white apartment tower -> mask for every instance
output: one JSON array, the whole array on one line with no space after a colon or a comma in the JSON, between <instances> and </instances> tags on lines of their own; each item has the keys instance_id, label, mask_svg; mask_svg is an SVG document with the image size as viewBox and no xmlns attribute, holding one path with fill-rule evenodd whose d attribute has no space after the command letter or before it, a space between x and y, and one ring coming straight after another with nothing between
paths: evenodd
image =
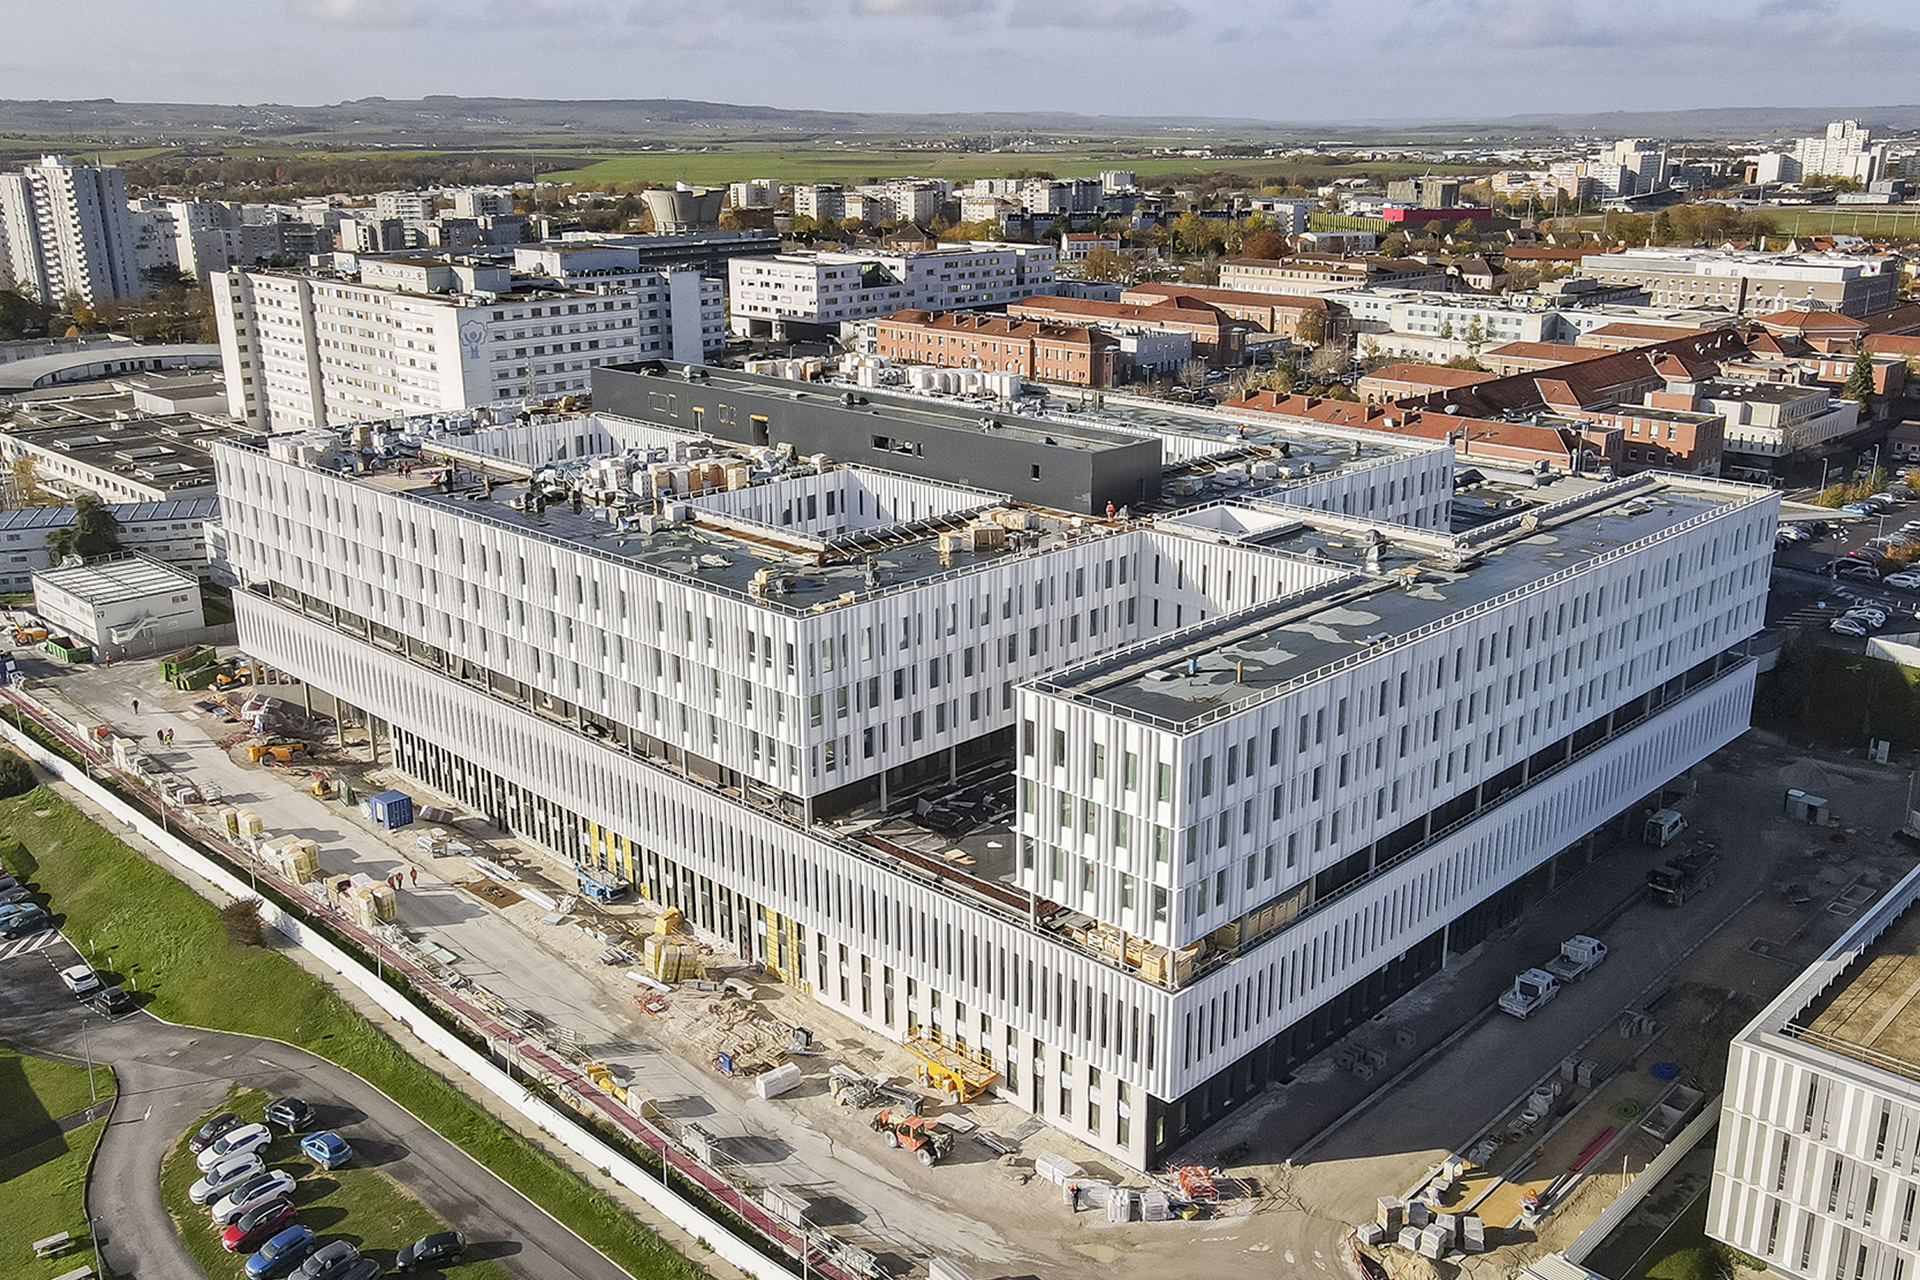
<instances>
[{"instance_id":1,"label":"white apartment tower","mask_svg":"<svg viewBox=\"0 0 1920 1280\"><path fill-rule=\"evenodd\" d=\"M1853 120L1830 122L1823 136L1803 138L1798 141L1794 153L1802 174L1851 179L1863 187L1881 176L1886 163L1888 147L1884 142L1875 143L1870 129Z\"/></svg>"},{"instance_id":2,"label":"white apartment tower","mask_svg":"<svg viewBox=\"0 0 1920 1280\"><path fill-rule=\"evenodd\" d=\"M418 259L363 259L358 279L302 271L236 270L213 273L214 300L231 413L262 430L281 434L364 420L587 392L592 369L608 364L680 354L700 360L725 343L720 283L687 273L637 269L632 251L592 248L613 267L523 275L504 267ZM694 309L676 322L675 307Z\"/></svg>"},{"instance_id":3,"label":"white apartment tower","mask_svg":"<svg viewBox=\"0 0 1920 1280\"><path fill-rule=\"evenodd\" d=\"M136 251L137 234L119 167L91 165L59 155L46 155L38 164L0 175L0 245L5 251L4 267L16 287L54 306L71 294L89 304L136 296L142 291Z\"/></svg>"},{"instance_id":4,"label":"white apartment tower","mask_svg":"<svg viewBox=\"0 0 1920 1280\"><path fill-rule=\"evenodd\" d=\"M587 510L522 514L521 489L457 475L451 491L310 464L315 452L239 443L217 451L241 645L389 729L398 768L583 866L619 872L699 929L880 1036L937 1038L990 1070L998 1094L1136 1168L1148 1168L1519 911L1523 878L1746 728L1754 678L1740 646L1761 624L1779 498L1768 490L1647 475L1604 486L1575 481L1528 516L1457 536L1438 531L1451 491L1452 452L1307 425L1284 443L1323 464L1250 499L1149 523L1093 518L1056 469L1101 468L1145 466L1197 444L1093 426L999 422L872 393L869 403L729 372L648 366L602 372L595 399L640 405L643 417L557 425L555 440L606 440L609 457L579 466ZM794 465L768 442L805 456L839 431L903 469ZM916 826L914 796L971 807L958 835ZM963 483L962 474L1006 476L1028 495L1014 511L1004 486ZM737 469L746 486L707 490L697 471ZM664 517L630 490L668 486Z\"/></svg>"}]
</instances>

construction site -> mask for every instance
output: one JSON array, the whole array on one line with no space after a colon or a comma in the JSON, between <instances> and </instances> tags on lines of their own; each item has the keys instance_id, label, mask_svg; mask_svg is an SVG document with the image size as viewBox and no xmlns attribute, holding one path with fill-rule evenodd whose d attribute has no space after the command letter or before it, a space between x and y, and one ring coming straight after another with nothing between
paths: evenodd
<instances>
[{"instance_id":1,"label":"construction site","mask_svg":"<svg viewBox=\"0 0 1920 1280\"><path fill-rule=\"evenodd\" d=\"M629 884L589 876L495 830L388 766L369 763L366 730L309 711L302 688L237 662L232 687L177 688L146 662L78 671L32 660L21 708L93 747L103 764L166 799L170 818L345 924L488 1039L500 1059L591 1115L608 1116L813 1271L850 1276L912 1275L945 1258L974 1276L1099 1275L1114 1266L1307 1267L1337 1275L1443 1277L1602 1248L1594 1224L1652 1243L1673 1197L1652 1197L1640 1215L1602 1213L1681 1145L1709 1153L1728 1038L1908 863L1886 837L1899 822L1899 788L1887 768L1857 761L1808 762L1752 733L1594 840L1587 864L1565 872L1534 906L1161 1167L1134 1174L995 1094L996 1073L962 1042L924 1027L897 1044L860 1029ZM888 840L941 842L934 827L895 818ZM1824 798L1817 826L1782 803L1789 789ZM1658 813L1684 814L1684 825L1649 839ZM1684 895L1660 886L1692 866ZM1737 875L1718 852L1740 849Z\"/></svg>"}]
</instances>

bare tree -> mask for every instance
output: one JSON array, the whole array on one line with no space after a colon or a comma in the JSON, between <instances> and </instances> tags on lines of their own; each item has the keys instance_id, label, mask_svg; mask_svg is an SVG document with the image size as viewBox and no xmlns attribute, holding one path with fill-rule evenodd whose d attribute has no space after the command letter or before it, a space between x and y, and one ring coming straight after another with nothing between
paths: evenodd
<instances>
[{"instance_id":1,"label":"bare tree","mask_svg":"<svg viewBox=\"0 0 1920 1280\"><path fill-rule=\"evenodd\" d=\"M1190 358L1179 366L1176 375L1179 384L1191 390L1197 390L1205 386L1207 379L1207 364L1198 358Z\"/></svg>"}]
</instances>

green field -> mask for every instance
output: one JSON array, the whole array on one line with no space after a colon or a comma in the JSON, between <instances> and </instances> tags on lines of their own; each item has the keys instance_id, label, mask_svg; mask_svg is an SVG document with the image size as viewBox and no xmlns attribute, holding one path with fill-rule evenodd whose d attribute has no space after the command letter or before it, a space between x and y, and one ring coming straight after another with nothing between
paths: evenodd
<instances>
[{"instance_id":1,"label":"green field","mask_svg":"<svg viewBox=\"0 0 1920 1280\"><path fill-rule=\"evenodd\" d=\"M1038 151L1019 153L965 153L849 147L842 150L817 145L776 150L751 149L612 155L576 168L542 173L543 180L591 185L642 182L661 184L684 181L701 186L768 177L785 182L857 182L899 176L940 177L956 182L1004 176L1021 169L1050 172L1058 177L1096 177L1102 169L1131 169L1144 181L1154 177L1178 178L1225 170L1262 183L1285 177L1314 181L1341 174L1405 175L1447 171L1447 167L1409 163L1373 162L1346 165L1323 159L1150 156L1128 151Z\"/></svg>"},{"instance_id":2,"label":"green field","mask_svg":"<svg viewBox=\"0 0 1920 1280\"><path fill-rule=\"evenodd\" d=\"M391 1271L396 1250L447 1225L383 1173L351 1163L334 1171L321 1171L299 1150L297 1136L280 1135L262 1153L268 1168L284 1170L298 1179L291 1197L299 1209L299 1222L309 1227L324 1243L343 1238ZM211 1225L207 1210L191 1202L188 1191L200 1173L185 1143L193 1131L217 1112L209 1112L194 1121L162 1163L161 1194L186 1247L211 1280L243 1280L247 1253L227 1253L220 1244L220 1230ZM236 1090L223 1107L251 1120L259 1115L268 1095L258 1090ZM507 1280L507 1272L492 1260L464 1261L457 1270L462 1280ZM356 1135L343 1134L351 1144Z\"/></svg>"},{"instance_id":3,"label":"green field","mask_svg":"<svg viewBox=\"0 0 1920 1280\"><path fill-rule=\"evenodd\" d=\"M234 947L226 941L216 908L43 787L0 803L0 827L25 847L8 861L9 870L37 879L72 936L93 940L99 967L135 989L152 1012L174 1022L285 1039L362 1076L642 1280L693 1280L703 1273L630 1216L618 1203L507 1127L343 1003L322 982L283 956L263 948Z\"/></svg>"},{"instance_id":4,"label":"green field","mask_svg":"<svg viewBox=\"0 0 1920 1280\"><path fill-rule=\"evenodd\" d=\"M42 1280L67 1273L91 1258L84 1201L87 1163L106 1122L104 1118L18 1149L49 1123L88 1107L93 1100L85 1067L25 1056L0 1047L0 1224L0 1273L14 1280ZM35 1259L30 1244L65 1230L82 1242L56 1258ZM109 1068L95 1068L95 1083L103 1099L113 1094L114 1082Z\"/></svg>"},{"instance_id":5,"label":"green field","mask_svg":"<svg viewBox=\"0 0 1920 1280\"><path fill-rule=\"evenodd\" d=\"M1830 206L1801 209L1768 209L1763 211L1783 234L1819 234L1906 235L1920 234L1920 209L1909 207L1865 206Z\"/></svg>"}]
</instances>

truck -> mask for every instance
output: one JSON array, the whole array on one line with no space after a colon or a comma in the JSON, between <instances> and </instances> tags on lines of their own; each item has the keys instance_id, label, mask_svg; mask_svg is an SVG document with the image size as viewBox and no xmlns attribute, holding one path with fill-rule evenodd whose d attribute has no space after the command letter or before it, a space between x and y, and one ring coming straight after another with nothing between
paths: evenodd
<instances>
[{"instance_id":1,"label":"truck","mask_svg":"<svg viewBox=\"0 0 1920 1280\"><path fill-rule=\"evenodd\" d=\"M1578 980L1605 960L1608 950L1605 944L1588 935L1577 935L1563 942L1560 953L1544 966L1560 983L1570 983Z\"/></svg>"},{"instance_id":2,"label":"truck","mask_svg":"<svg viewBox=\"0 0 1920 1280\"><path fill-rule=\"evenodd\" d=\"M1696 850L1647 872L1646 893L1651 900L1670 907L1681 907L1691 896L1715 883L1718 854L1710 851Z\"/></svg>"},{"instance_id":3,"label":"truck","mask_svg":"<svg viewBox=\"0 0 1920 1280\"><path fill-rule=\"evenodd\" d=\"M1551 1001L1559 992L1559 981L1553 974L1543 969L1531 968L1516 976L1512 988L1501 996L1498 1003L1502 1011L1524 1020Z\"/></svg>"},{"instance_id":4,"label":"truck","mask_svg":"<svg viewBox=\"0 0 1920 1280\"><path fill-rule=\"evenodd\" d=\"M1662 808L1650 814L1643 828L1643 842L1655 849L1665 849L1688 825L1684 816L1675 810Z\"/></svg>"}]
</instances>

